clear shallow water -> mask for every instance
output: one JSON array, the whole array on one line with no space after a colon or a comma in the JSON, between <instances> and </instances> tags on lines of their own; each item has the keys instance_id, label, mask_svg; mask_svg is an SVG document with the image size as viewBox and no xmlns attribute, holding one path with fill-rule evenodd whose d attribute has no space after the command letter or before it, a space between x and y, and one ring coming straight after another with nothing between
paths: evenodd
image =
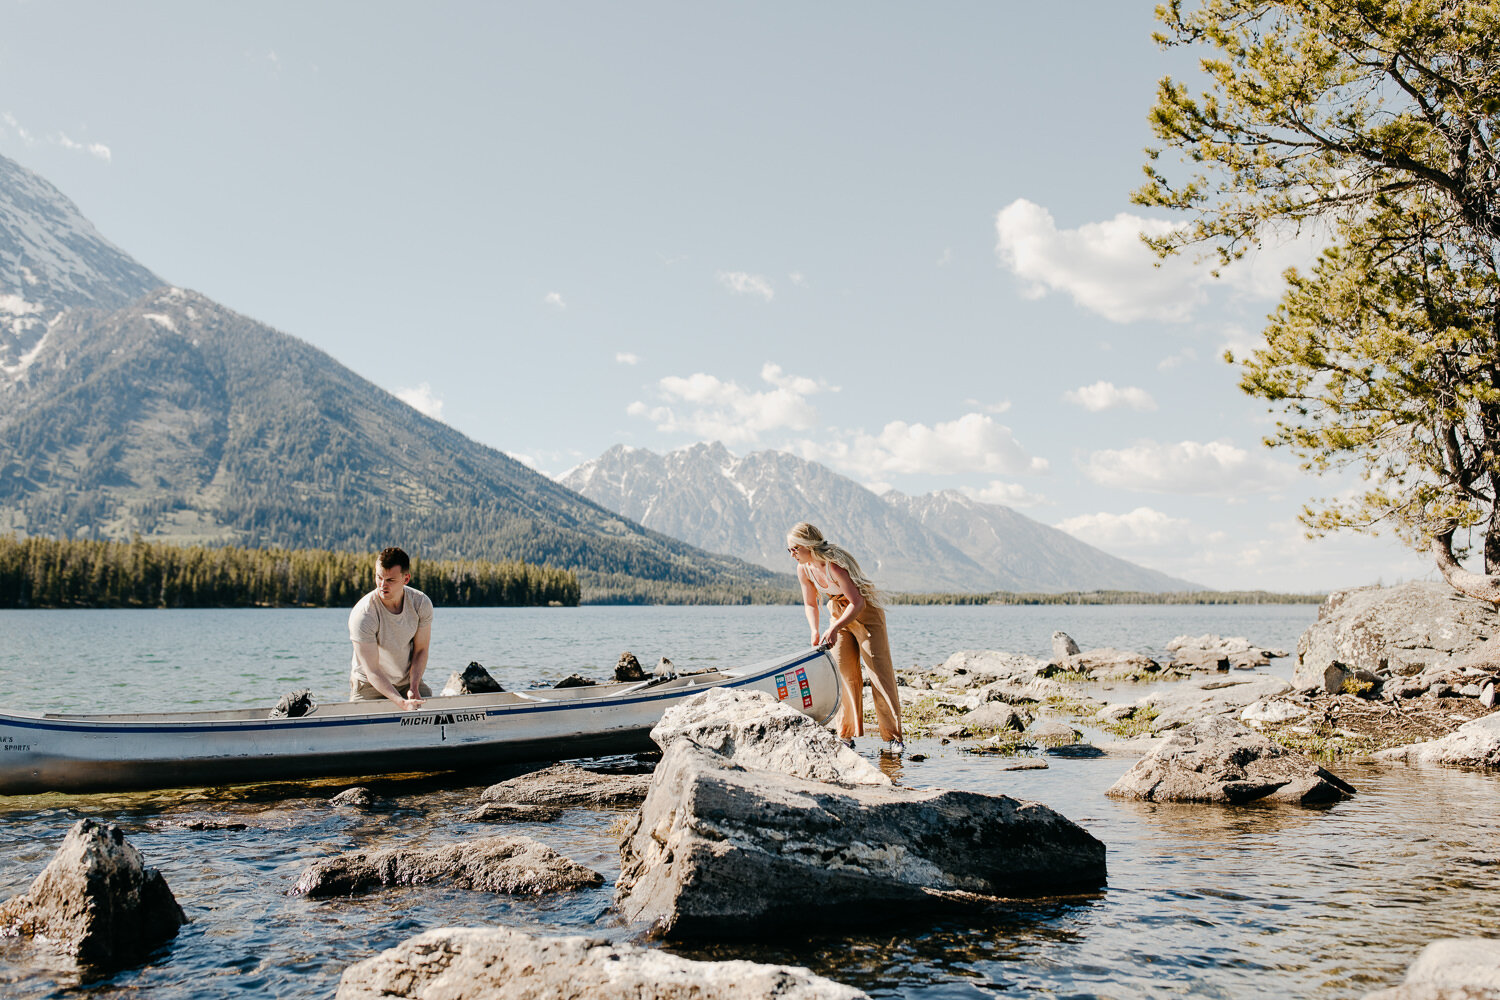
<instances>
[{"instance_id":1,"label":"clear shallow water","mask_svg":"<svg viewBox=\"0 0 1500 1000\"><path fill-rule=\"evenodd\" d=\"M1135 758L1051 759L1045 771L1002 771L1003 762L926 740L911 747L929 759L888 766L905 785L967 788L1045 802L1090 830L1108 845L1109 885L1093 896L1016 904L970 919L846 933L835 924L811 927L799 943L673 950L690 956L798 963L881 997L1352 997L1399 980L1410 959L1432 938L1490 932L1500 914L1499 775L1352 762L1336 768L1360 790L1354 799L1323 810L1154 806L1116 802L1103 794ZM492 826L463 819L488 775L443 780L370 782L386 805L370 814L330 809L325 802L342 784L104 796L0 798L0 899L24 890L50 858L68 827L83 816L115 821L162 873L193 921L146 966L81 986L14 943L0 943L0 997L331 997L342 968L427 928L500 923L535 930L630 938L610 912L619 813L573 810L554 823ZM290 686L312 686L328 698L341 693L345 656L341 612L0 612L0 701L33 708L78 707L79 697L112 708L234 700L257 705ZM752 660L802 639L799 609L661 609L447 611L439 617L452 648L435 647L435 678L475 657L506 679L557 677L588 667L602 677L624 647L651 661L664 651L684 667L743 648ZM1217 632L1291 650L1314 608L893 608L898 664L933 664L962 647L1046 653L1053 629L1069 631L1084 647L1111 645L1158 653L1173 635ZM606 877L603 888L538 901L435 888L382 890L348 900L311 901L286 895L307 864L332 852L513 833L532 835ZM192 831L168 825L191 816L236 819L246 830Z\"/></svg>"}]
</instances>

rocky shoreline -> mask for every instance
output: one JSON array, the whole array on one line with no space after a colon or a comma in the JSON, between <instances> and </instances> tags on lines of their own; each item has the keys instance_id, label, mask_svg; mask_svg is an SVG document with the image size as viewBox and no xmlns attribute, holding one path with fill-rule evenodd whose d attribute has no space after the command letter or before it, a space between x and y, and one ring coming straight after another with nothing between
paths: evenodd
<instances>
[{"instance_id":1,"label":"rocky shoreline","mask_svg":"<svg viewBox=\"0 0 1500 1000\"><path fill-rule=\"evenodd\" d=\"M712 941L751 934L773 940L823 920L892 927L916 913L976 913L1016 897L1090 893L1106 885L1105 847L1086 830L1043 804L976 792L906 788L800 714L769 699L716 688L671 711L652 734L662 752L608 773L567 763L535 769L474 790L468 819L488 824L547 823L568 808L621 810L615 912L635 930L632 942L537 934L491 927L433 929L346 969L338 996L509 996L858 997L866 994L793 966L745 962L694 962L664 953L651 940ZM1338 770L1345 759L1500 767L1500 717L1492 712L1497 665L1487 648L1500 619L1489 606L1450 598L1438 585L1414 584L1333 594L1299 644L1291 681L1265 670L1288 653L1238 638L1178 636L1165 663L1126 649L1083 650L1059 632L1047 660L1001 651L962 651L930 670L901 672L913 762L922 759L922 740L939 740L994 760L995 768L1042 767L1059 756L1130 755L1137 761L1106 793L1111 798L1232 808L1250 804L1319 808L1360 793ZM0 932L75 959L86 978L148 960L185 917L170 890L114 825L81 821L30 890L0 905ZM493 835L411 848L334 853L306 867L295 892L351 901L390 884L521 895L567 894L602 883L601 876L532 837ZM1382 1000L1438 995L1457 982L1474 997L1493 996L1494 941L1433 942L1404 984L1378 993ZM366 788L348 788L327 800L329 810L380 810L388 805Z\"/></svg>"}]
</instances>

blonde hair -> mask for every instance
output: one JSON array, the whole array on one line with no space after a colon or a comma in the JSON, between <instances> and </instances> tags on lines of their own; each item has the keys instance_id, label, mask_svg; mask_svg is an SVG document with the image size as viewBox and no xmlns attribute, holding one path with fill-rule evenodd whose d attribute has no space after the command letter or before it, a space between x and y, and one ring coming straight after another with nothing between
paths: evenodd
<instances>
[{"instance_id":1,"label":"blonde hair","mask_svg":"<svg viewBox=\"0 0 1500 1000\"><path fill-rule=\"evenodd\" d=\"M832 563L846 570L862 596L869 605L881 607L878 590L851 553L842 547L827 540L816 526L808 522L800 522L789 531L786 539L790 544L803 546L808 549L814 560L823 563Z\"/></svg>"}]
</instances>

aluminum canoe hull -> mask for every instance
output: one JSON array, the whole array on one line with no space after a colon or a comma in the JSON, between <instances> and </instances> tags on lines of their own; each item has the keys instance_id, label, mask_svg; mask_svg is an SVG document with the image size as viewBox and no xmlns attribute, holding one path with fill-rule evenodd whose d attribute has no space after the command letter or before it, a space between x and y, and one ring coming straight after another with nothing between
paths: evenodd
<instances>
[{"instance_id":1,"label":"aluminum canoe hull","mask_svg":"<svg viewBox=\"0 0 1500 1000\"><path fill-rule=\"evenodd\" d=\"M686 676L661 684L615 684L427 699L422 709L406 713L385 702L324 704L302 719L270 719L265 709L173 713L82 715L0 712L0 796L53 791L75 793L203 786L322 777L367 777L395 773L467 769L501 763L557 760L655 749L648 734L668 708L714 686L764 691L823 723L832 718L840 699L836 671L827 652L811 649L741 669Z\"/></svg>"}]
</instances>

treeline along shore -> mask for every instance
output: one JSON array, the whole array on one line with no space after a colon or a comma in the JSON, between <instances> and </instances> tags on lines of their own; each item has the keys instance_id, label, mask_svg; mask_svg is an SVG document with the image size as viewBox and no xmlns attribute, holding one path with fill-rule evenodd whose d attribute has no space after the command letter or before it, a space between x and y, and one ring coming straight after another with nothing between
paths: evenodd
<instances>
[{"instance_id":1,"label":"treeline along shore","mask_svg":"<svg viewBox=\"0 0 1500 1000\"><path fill-rule=\"evenodd\" d=\"M373 553L302 549L185 546L145 541L122 542L0 536L0 608L347 607L373 588ZM518 561L432 560L413 557L412 585L430 596L438 606L469 607L616 605L771 605L800 603L800 593L792 588L736 583L693 585L584 571L580 573ZM892 605L1122 605L1319 603L1324 595L1284 594L1261 591L1187 591L1160 593L1108 590L1062 592L886 593L883 600Z\"/></svg>"},{"instance_id":2,"label":"treeline along shore","mask_svg":"<svg viewBox=\"0 0 1500 1000\"><path fill-rule=\"evenodd\" d=\"M373 587L373 552L355 553L308 549L258 549L170 545L162 543L22 538L0 536L0 608L161 608L350 606ZM568 571L516 561L502 562L413 559L411 585L429 595L438 606L576 606L581 598L578 578Z\"/></svg>"}]
</instances>

